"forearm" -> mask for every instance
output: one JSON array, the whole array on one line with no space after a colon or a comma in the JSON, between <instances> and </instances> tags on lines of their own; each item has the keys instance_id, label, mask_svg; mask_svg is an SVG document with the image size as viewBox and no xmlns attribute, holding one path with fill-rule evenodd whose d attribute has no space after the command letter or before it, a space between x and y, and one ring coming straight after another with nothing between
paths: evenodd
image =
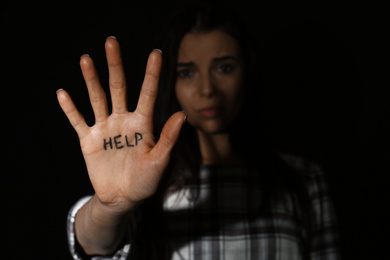
<instances>
[{"instance_id":1,"label":"forearm","mask_svg":"<svg viewBox=\"0 0 390 260\"><path fill-rule=\"evenodd\" d=\"M125 234L128 229L128 214L114 214L109 212L101 206L97 200L96 196L94 196L80 209L76 216L75 223L75 231L78 243L80 244L86 254L91 255L109 255L113 253L117 250L124 238Z\"/></svg>"}]
</instances>

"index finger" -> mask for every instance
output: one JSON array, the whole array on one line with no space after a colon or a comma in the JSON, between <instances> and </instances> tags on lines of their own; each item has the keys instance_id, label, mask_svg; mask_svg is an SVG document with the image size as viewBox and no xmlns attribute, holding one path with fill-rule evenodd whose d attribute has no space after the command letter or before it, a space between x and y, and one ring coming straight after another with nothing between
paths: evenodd
<instances>
[{"instance_id":1,"label":"index finger","mask_svg":"<svg viewBox=\"0 0 390 260\"><path fill-rule=\"evenodd\" d=\"M162 54L161 50L155 49L149 56L147 63L145 75L143 83L141 89L136 111L143 115L147 117L152 117L153 115L154 107L157 96L159 80L162 63Z\"/></svg>"}]
</instances>

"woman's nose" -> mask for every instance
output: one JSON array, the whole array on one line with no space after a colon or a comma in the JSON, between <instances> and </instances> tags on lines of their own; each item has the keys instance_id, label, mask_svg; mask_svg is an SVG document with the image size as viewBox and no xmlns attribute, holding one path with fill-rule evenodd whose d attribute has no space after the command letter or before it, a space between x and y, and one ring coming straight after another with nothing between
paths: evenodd
<instances>
[{"instance_id":1,"label":"woman's nose","mask_svg":"<svg viewBox=\"0 0 390 260\"><path fill-rule=\"evenodd\" d=\"M205 76L207 77L203 77L203 79L201 83L201 87L200 92L201 96L208 97L210 97L216 94L217 90L217 88L215 82L211 76Z\"/></svg>"}]
</instances>

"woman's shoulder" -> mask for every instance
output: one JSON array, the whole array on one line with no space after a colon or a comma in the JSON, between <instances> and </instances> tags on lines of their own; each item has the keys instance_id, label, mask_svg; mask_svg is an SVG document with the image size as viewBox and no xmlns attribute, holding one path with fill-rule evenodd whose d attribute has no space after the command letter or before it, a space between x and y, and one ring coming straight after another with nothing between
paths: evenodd
<instances>
[{"instance_id":1,"label":"woman's shoulder","mask_svg":"<svg viewBox=\"0 0 390 260\"><path fill-rule=\"evenodd\" d=\"M302 156L284 152L277 151L276 153L279 158L290 167L298 173L306 176L307 177L321 176L325 173L321 165L317 162L313 160Z\"/></svg>"},{"instance_id":2,"label":"woman's shoulder","mask_svg":"<svg viewBox=\"0 0 390 260\"><path fill-rule=\"evenodd\" d=\"M301 180L303 180L305 185L309 192L309 196L316 199L321 198L321 200L327 200L330 196L330 189L326 172L320 164L314 161L304 157L299 156L286 153L278 153L278 156L290 167L298 174L301 176Z\"/></svg>"}]
</instances>

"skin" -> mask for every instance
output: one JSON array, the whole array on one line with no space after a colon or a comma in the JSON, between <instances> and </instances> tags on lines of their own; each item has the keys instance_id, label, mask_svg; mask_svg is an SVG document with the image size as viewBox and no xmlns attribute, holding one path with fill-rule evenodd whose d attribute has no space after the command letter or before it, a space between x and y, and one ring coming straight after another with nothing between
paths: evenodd
<instances>
[{"instance_id":1,"label":"skin","mask_svg":"<svg viewBox=\"0 0 390 260\"><path fill-rule=\"evenodd\" d=\"M199 32L189 33L184 36L179 48L177 68L177 79L175 90L177 98L182 109L187 113L188 121L196 130L199 139L203 164L219 164L234 163L239 161L232 148L229 139L228 127L236 117L242 102L243 69L240 49L235 39L228 34L218 30L206 32Z\"/></svg>"},{"instance_id":2,"label":"skin","mask_svg":"<svg viewBox=\"0 0 390 260\"><path fill-rule=\"evenodd\" d=\"M126 85L119 44L115 38L107 38L105 46L109 72L109 82L112 101L112 115L108 113L107 101L92 60L89 56L82 56L80 62L81 69L88 89L90 101L95 115L95 125L89 127L66 91L62 90L57 91L57 97L60 105L79 137L82 151L87 167L89 177L95 191L94 197L85 205L81 208L76 218L75 228L78 241L87 254L95 254L106 255L114 252L123 238L129 213L143 200L154 194L162 174L169 161L170 152L178 137L181 128L185 120L185 113L178 112L170 116L163 129L159 140L156 144L153 134L153 111L158 89L158 81L161 68L162 56L160 51L155 50L150 54L147 64L145 76L136 110L132 112L127 111L126 94ZM130 148L104 150L103 140L120 134L129 136L129 143L135 143L135 132L141 133L143 138L136 147Z\"/></svg>"},{"instance_id":3,"label":"skin","mask_svg":"<svg viewBox=\"0 0 390 260\"><path fill-rule=\"evenodd\" d=\"M95 124L90 128L68 94L65 90L57 90L57 97L60 105L78 135L89 176L96 194L79 211L76 217L75 228L77 240L87 254L109 255L116 251L126 232L129 215L142 201L155 193L159 182L170 159L170 153L178 138L181 128L186 120L186 114L178 111L168 119L156 144L153 134L153 114L157 93L162 60L161 51L154 50L149 57L136 111L128 112L126 100L126 85L119 44L115 38L108 37L105 44L109 75L109 83L112 102L112 114L108 112L107 100L92 60L88 55L83 55L80 60L81 69L88 89L90 101L95 115ZM183 77L185 66L178 66L178 78L175 90L180 104L187 114L189 123L196 128L199 138L203 163L222 163L228 160L238 161L231 147L227 128L234 118L241 102L242 67L240 53L235 40L228 35L219 31L214 31L207 33L186 34L179 49L178 64L191 63L192 77ZM111 148L105 147L104 142L120 134L121 144ZM138 144L132 147L125 145L127 141L135 145L136 133L142 134L142 140L138 140ZM124 135L128 138L125 143ZM223 61L217 59L225 57Z\"/></svg>"}]
</instances>

